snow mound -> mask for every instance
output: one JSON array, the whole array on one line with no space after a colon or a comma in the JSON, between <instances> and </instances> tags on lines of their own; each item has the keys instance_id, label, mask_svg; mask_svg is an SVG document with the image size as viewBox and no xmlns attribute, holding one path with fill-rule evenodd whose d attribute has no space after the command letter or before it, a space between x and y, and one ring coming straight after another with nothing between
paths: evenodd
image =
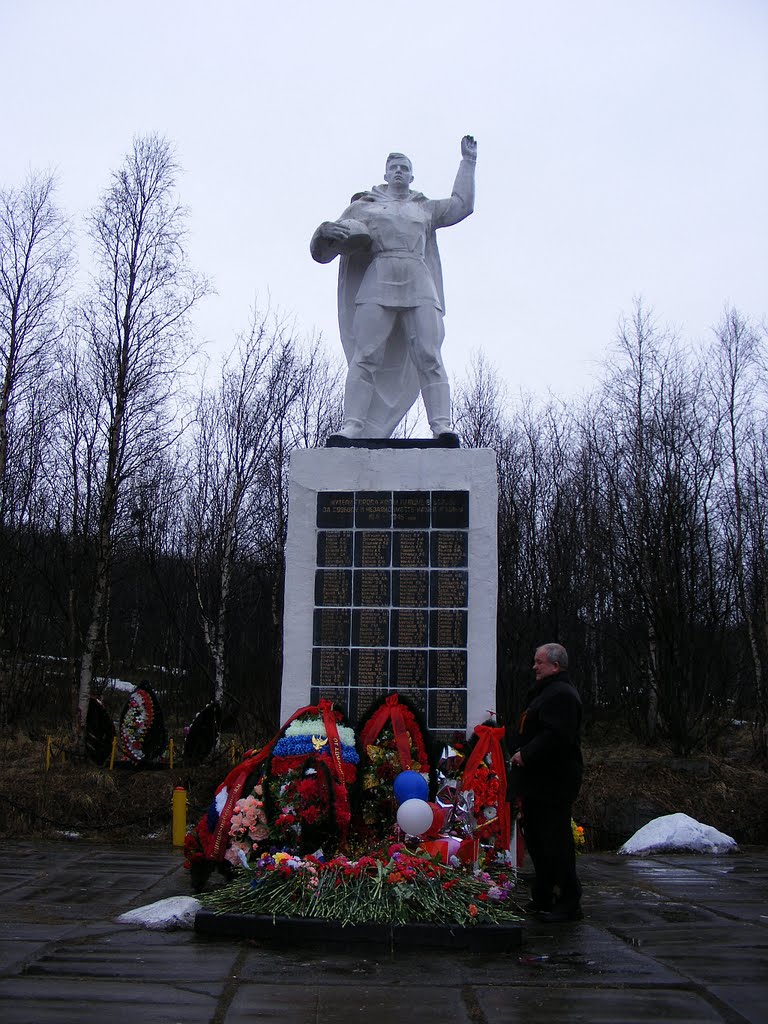
<instances>
[{"instance_id":1,"label":"snow mound","mask_svg":"<svg viewBox=\"0 0 768 1024\"><path fill-rule=\"evenodd\" d=\"M131 924L155 930L188 929L193 928L195 915L202 908L199 900L186 896L175 896L126 912L117 918L118 923Z\"/></svg>"},{"instance_id":2,"label":"snow mound","mask_svg":"<svg viewBox=\"0 0 768 1024\"><path fill-rule=\"evenodd\" d=\"M738 848L734 839L710 826L702 824L684 813L674 813L653 819L640 829L618 850L618 854L635 855L649 855L655 853L675 851L691 851L700 853L717 854L732 852Z\"/></svg>"}]
</instances>

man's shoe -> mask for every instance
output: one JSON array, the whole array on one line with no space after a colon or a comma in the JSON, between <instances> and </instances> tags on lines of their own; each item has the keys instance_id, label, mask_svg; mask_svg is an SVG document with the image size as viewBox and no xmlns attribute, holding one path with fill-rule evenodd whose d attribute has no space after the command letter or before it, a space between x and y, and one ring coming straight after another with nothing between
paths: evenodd
<instances>
[{"instance_id":1,"label":"man's shoe","mask_svg":"<svg viewBox=\"0 0 768 1024\"><path fill-rule=\"evenodd\" d=\"M524 913L531 915L538 915L538 914L551 912L552 908L552 905L547 906L539 904L534 900L532 899L523 905L522 909Z\"/></svg>"},{"instance_id":2,"label":"man's shoe","mask_svg":"<svg viewBox=\"0 0 768 1024\"><path fill-rule=\"evenodd\" d=\"M543 923L555 924L579 921L583 919L583 913L580 907L570 908L564 908L554 907L551 911L540 911L536 916Z\"/></svg>"}]
</instances>

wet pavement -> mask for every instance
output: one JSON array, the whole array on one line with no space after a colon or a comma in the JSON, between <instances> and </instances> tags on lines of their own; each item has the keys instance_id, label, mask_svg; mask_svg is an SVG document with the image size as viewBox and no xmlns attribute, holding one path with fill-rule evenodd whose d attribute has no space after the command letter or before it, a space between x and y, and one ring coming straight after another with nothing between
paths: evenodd
<instances>
[{"instance_id":1,"label":"wet pavement","mask_svg":"<svg viewBox=\"0 0 768 1024\"><path fill-rule=\"evenodd\" d=\"M9 842L0 851L0 1019L6 1024L121 1022L235 1024L247 1021L278 1021L290 1024L342 1024L363 1019L372 1024L433 1020L461 1024L498 1024L583 1021L598 1024L722 1022L762 1024L768 1021L768 850L751 848L730 856L672 855L641 859L589 853L578 861L585 891L585 921L552 927L530 920L523 948L494 956L436 950L389 950L358 945L292 948L202 936L189 931L155 932L115 923L119 913L172 895L191 894L179 853L157 846L113 847L63 841L58 843Z\"/></svg>"}]
</instances>

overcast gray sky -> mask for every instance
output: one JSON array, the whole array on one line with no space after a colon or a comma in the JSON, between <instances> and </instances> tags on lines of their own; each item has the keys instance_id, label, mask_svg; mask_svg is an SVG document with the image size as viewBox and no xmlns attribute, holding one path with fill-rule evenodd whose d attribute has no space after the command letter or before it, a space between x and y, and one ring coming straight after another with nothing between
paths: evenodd
<instances>
[{"instance_id":1,"label":"overcast gray sky","mask_svg":"<svg viewBox=\"0 0 768 1024\"><path fill-rule=\"evenodd\" d=\"M95 202L136 135L156 130L175 142L181 166L180 197L191 209L191 257L218 288L197 315L200 335L223 349L246 322L255 294L294 314L301 331L321 330L330 348L338 346L335 305L336 264L320 266L309 258L308 241L318 222L339 216L351 194L382 181L384 158L391 149L405 150L413 159L416 187L434 199L450 194L463 133L475 134L479 147L476 211L470 219L440 233L447 301L445 360L449 374L462 374L473 349L482 349L512 388L571 395L588 385L615 334L617 321L640 294L661 319L693 341L704 339L728 302L758 320L768 312L768 140L768 3L764 0L494 0L465 3L391 0L381 6L345 0L285 0L280 4L241 0L132 0L128 5L99 0L0 0L0 58L5 84L0 155L0 185L20 184L28 167L57 169L62 206L76 219Z\"/></svg>"}]
</instances>

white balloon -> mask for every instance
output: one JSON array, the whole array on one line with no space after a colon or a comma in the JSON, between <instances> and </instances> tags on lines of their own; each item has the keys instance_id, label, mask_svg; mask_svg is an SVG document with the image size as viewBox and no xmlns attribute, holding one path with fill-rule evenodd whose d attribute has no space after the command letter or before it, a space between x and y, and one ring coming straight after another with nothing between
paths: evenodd
<instances>
[{"instance_id":1,"label":"white balloon","mask_svg":"<svg viewBox=\"0 0 768 1024\"><path fill-rule=\"evenodd\" d=\"M400 828L408 835L418 837L428 830L433 824L433 812L428 802L417 798L412 798L403 802L399 807L397 813L397 822Z\"/></svg>"}]
</instances>

